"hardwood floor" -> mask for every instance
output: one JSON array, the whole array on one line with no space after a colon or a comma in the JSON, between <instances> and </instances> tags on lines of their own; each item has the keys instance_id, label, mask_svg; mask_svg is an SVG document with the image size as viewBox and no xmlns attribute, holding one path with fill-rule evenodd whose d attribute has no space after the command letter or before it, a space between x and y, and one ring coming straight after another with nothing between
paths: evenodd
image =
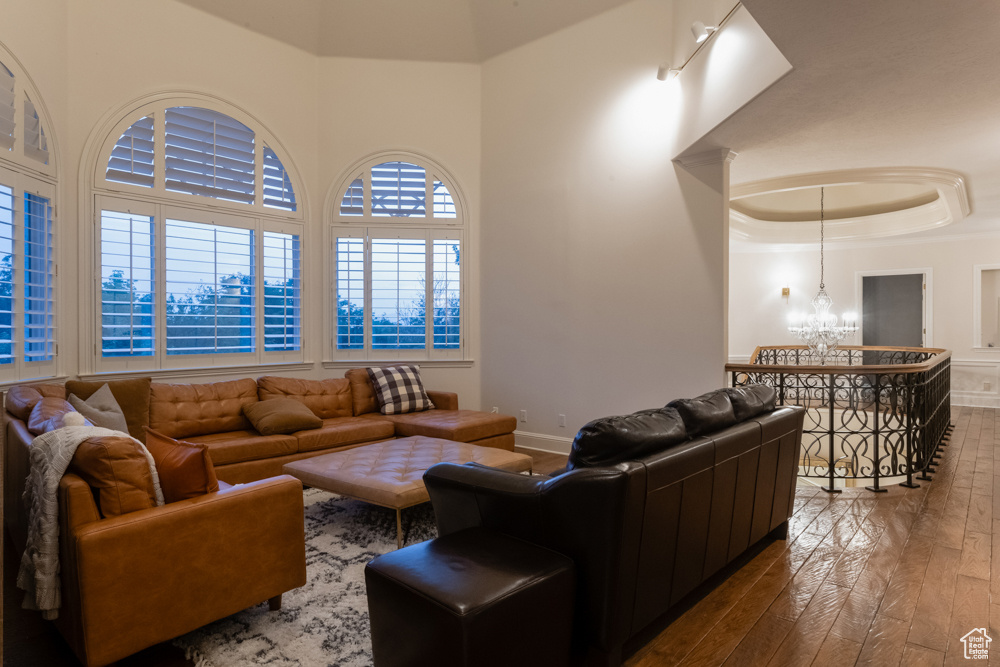
<instances>
[{"instance_id":1,"label":"hardwood floor","mask_svg":"<svg viewBox=\"0 0 1000 667\"><path fill-rule=\"evenodd\" d=\"M703 597L624 663L629 667L680 665L937 665L966 664L961 637L975 628L986 628L989 635L1000 640L1000 456L993 455L1000 437L996 409L953 408L954 427L933 479L915 490L894 486L881 495L857 488L832 495L799 482L788 541L775 541ZM1000 642L996 645L991 663L1000 663Z\"/></svg>"},{"instance_id":2,"label":"hardwood floor","mask_svg":"<svg viewBox=\"0 0 1000 667\"><path fill-rule=\"evenodd\" d=\"M1000 555L1000 457L993 454L1000 439L998 411L990 409L954 408L954 428L933 479L915 490L894 486L881 495L855 488L833 496L800 482L787 541L770 542L758 554L709 591L624 663L628 667L657 667L671 665L831 665L965 665L961 637L974 628L983 628L1000 642L1000 557L994 566L992 554ZM58 634L32 612L21 611L10 598L16 557L5 554L4 652L7 665L76 665ZM165 643L120 664L176 667L192 665ZM547 474L564 466L565 456L523 450L533 456L535 473ZM998 642L993 662L1000 662Z\"/></svg>"}]
</instances>

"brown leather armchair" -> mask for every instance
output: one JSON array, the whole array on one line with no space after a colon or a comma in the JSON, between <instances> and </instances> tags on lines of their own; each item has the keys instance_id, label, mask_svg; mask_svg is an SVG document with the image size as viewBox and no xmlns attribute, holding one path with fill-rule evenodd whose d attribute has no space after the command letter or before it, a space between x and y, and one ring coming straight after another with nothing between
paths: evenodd
<instances>
[{"instance_id":1,"label":"brown leather armchair","mask_svg":"<svg viewBox=\"0 0 1000 667\"><path fill-rule=\"evenodd\" d=\"M238 486L158 507L102 519L90 486L78 476L68 472L61 480L59 491L61 606L55 624L84 666L106 665L150 646L168 640L256 604L269 601L273 610L280 606L281 594L306 583L302 483L287 475ZM20 495L28 462L21 421L10 421L6 446L6 523L15 548L23 552L26 525Z\"/></svg>"}]
</instances>

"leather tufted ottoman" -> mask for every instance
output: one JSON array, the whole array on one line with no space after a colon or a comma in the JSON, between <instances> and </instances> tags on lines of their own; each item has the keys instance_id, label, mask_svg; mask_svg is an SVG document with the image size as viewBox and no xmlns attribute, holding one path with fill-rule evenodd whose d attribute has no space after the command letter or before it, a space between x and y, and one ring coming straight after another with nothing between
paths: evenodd
<instances>
[{"instance_id":1,"label":"leather tufted ottoman","mask_svg":"<svg viewBox=\"0 0 1000 667\"><path fill-rule=\"evenodd\" d=\"M531 471L532 461L530 456L491 447L485 447L443 439L420 436L411 436L371 444L288 463L283 466L284 472L297 478L307 485L396 510L397 534L397 546L402 547L401 510L430 500L422 479L424 472L433 465L444 462L461 463L473 462L492 467L515 472Z\"/></svg>"}]
</instances>

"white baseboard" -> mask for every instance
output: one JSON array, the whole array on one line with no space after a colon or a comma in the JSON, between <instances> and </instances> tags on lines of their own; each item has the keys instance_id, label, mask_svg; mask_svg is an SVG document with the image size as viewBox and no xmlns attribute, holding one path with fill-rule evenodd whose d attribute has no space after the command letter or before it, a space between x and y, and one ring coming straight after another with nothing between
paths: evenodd
<instances>
[{"instance_id":1,"label":"white baseboard","mask_svg":"<svg viewBox=\"0 0 1000 667\"><path fill-rule=\"evenodd\" d=\"M984 392L962 392L952 391L951 396L951 404L955 406L992 408L1000 408L1000 397L995 394Z\"/></svg>"},{"instance_id":2,"label":"white baseboard","mask_svg":"<svg viewBox=\"0 0 1000 667\"><path fill-rule=\"evenodd\" d=\"M572 443L572 439L567 437L553 436L545 434L531 433L517 430L514 432L515 438L515 445L521 448L552 453L563 454L569 454Z\"/></svg>"}]
</instances>

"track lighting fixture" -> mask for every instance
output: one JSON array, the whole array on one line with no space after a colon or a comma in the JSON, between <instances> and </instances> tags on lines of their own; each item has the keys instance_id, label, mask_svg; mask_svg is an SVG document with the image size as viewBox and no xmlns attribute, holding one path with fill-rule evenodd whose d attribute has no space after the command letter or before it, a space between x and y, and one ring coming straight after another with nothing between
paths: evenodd
<instances>
[{"instance_id":1,"label":"track lighting fixture","mask_svg":"<svg viewBox=\"0 0 1000 667\"><path fill-rule=\"evenodd\" d=\"M672 68L668 65L664 64L659 67L657 74L657 79L661 81L668 81L674 78L679 74L680 70Z\"/></svg>"},{"instance_id":2,"label":"track lighting fixture","mask_svg":"<svg viewBox=\"0 0 1000 667\"><path fill-rule=\"evenodd\" d=\"M695 39L696 43L702 43L713 33L718 29L713 26L706 26L702 21L694 21L691 27L691 31Z\"/></svg>"}]
</instances>

